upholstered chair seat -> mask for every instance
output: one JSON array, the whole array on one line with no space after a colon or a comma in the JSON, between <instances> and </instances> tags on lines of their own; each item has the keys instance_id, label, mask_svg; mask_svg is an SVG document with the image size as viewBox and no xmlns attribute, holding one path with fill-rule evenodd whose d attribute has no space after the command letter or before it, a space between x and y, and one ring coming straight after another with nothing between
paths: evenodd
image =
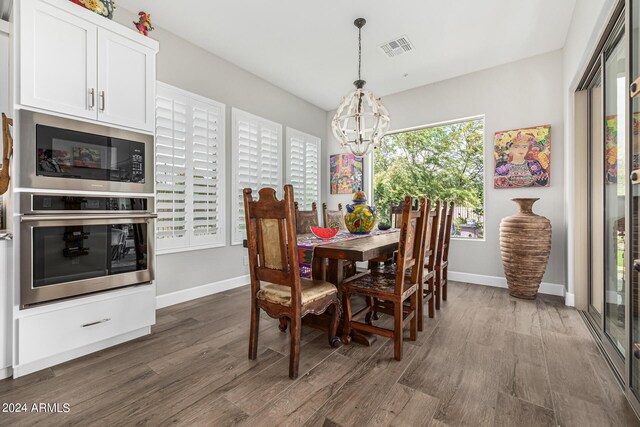
<instances>
[{"instance_id":1,"label":"upholstered chair seat","mask_svg":"<svg viewBox=\"0 0 640 427\"><path fill-rule=\"evenodd\" d=\"M331 295L337 293L335 285L324 281L301 278L301 304L304 305ZM272 303L289 307L291 306L291 289L289 286L262 282L260 290L256 293L256 298Z\"/></svg>"}]
</instances>

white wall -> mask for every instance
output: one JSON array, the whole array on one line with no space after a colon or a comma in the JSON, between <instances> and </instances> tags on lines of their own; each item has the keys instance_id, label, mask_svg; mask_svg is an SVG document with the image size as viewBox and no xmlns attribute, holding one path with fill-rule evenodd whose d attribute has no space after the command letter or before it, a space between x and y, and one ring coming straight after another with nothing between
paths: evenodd
<instances>
[{"instance_id":1,"label":"white wall","mask_svg":"<svg viewBox=\"0 0 640 427\"><path fill-rule=\"evenodd\" d=\"M498 277L504 277L499 248L499 223L502 218L517 212L516 204L509 200L515 197L541 197L534 207L534 211L550 219L553 227L552 251L548 267L543 281L554 284L565 284L565 234L563 213L564 197L564 139L562 83L562 53L557 51L384 97L383 101L391 116L391 130L397 130L479 115L485 115L485 229L486 241L454 240L451 247L450 266L451 271ZM493 189L493 171L494 167L493 138L494 132L544 124L552 124L551 186L547 188L505 189ZM341 152L338 142L331 136L323 151L324 169L328 175L328 156ZM323 198L332 208L350 197L329 195L328 176L323 182ZM327 116L329 122L335 112L330 112Z\"/></svg>"},{"instance_id":2,"label":"white wall","mask_svg":"<svg viewBox=\"0 0 640 427\"><path fill-rule=\"evenodd\" d=\"M231 192L232 177L231 172L231 107L235 107L284 125L283 129L288 126L309 134L325 139L326 115L325 111L210 53L157 26L150 36L160 42L160 51L157 57L157 76L158 80L226 104L227 122L226 131L227 155L227 241L231 242L231 213L235 204ZM220 248L178 253L158 256L156 272L158 294L160 295L241 276L248 273L248 268L242 264L247 251L241 246L228 246ZM137 17L122 8L117 8L114 19L126 26L133 27L132 23Z\"/></svg>"}]
</instances>

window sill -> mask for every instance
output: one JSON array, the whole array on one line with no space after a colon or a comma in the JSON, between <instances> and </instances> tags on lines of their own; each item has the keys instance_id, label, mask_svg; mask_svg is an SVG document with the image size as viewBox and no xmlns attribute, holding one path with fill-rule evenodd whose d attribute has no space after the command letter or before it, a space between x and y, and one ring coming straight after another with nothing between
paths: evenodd
<instances>
[{"instance_id":1,"label":"window sill","mask_svg":"<svg viewBox=\"0 0 640 427\"><path fill-rule=\"evenodd\" d=\"M157 250L156 253L158 255L165 255L178 253L185 252L189 252L203 250L218 248L227 247L226 243L220 243L216 244L213 244L197 246L193 246L180 248Z\"/></svg>"},{"instance_id":2,"label":"window sill","mask_svg":"<svg viewBox=\"0 0 640 427\"><path fill-rule=\"evenodd\" d=\"M486 238L485 237L481 238L469 238L452 236L451 239L452 240L459 241L463 241L468 242L466 241L473 242L486 242Z\"/></svg>"}]
</instances>

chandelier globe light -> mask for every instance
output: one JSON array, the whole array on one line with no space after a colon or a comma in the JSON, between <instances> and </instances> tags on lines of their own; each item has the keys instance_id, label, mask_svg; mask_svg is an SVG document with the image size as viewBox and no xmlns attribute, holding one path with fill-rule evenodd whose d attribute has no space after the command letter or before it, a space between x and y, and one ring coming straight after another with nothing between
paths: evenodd
<instances>
[{"instance_id":1,"label":"chandelier globe light","mask_svg":"<svg viewBox=\"0 0 640 427\"><path fill-rule=\"evenodd\" d=\"M353 154L360 157L364 156L380 145L381 141L389 127L389 114L379 98L370 91L364 88L366 83L361 77L361 31L366 22L365 18L359 18L354 21L354 25L358 28L358 79L353 83L356 89L343 98L332 121L332 130L335 137L340 141L343 148L347 148Z\"/></svg>"}]
</instances>

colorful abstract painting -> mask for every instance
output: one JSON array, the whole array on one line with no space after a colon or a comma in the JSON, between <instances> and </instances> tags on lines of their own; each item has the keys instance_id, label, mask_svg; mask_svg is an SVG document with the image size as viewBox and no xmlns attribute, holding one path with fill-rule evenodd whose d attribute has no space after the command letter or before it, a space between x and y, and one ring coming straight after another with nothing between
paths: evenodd
<instances>
[{"instance_id":1,"label":"colorful abstract painting","mask_svg":"<svg viewBox=\"0 0 640 427\"><path fill-rule=\"evenodd\" d=\"M550 182L551 140L551 125L544 125L535 127L505 131L495 133L495 161L494 188L548 187Z\"/></svg>"},{"instance_id":2,"label":"colorful abstract painting","mask_svg":"<svg viewBox=\"0 0 640 427\"><path fill-rule=\"evenodd\" d=\"M337 154L330 156L330 172L331 194L351 194L363 189L363 159L352 154Z\"/></svg>"}]
</instances>

